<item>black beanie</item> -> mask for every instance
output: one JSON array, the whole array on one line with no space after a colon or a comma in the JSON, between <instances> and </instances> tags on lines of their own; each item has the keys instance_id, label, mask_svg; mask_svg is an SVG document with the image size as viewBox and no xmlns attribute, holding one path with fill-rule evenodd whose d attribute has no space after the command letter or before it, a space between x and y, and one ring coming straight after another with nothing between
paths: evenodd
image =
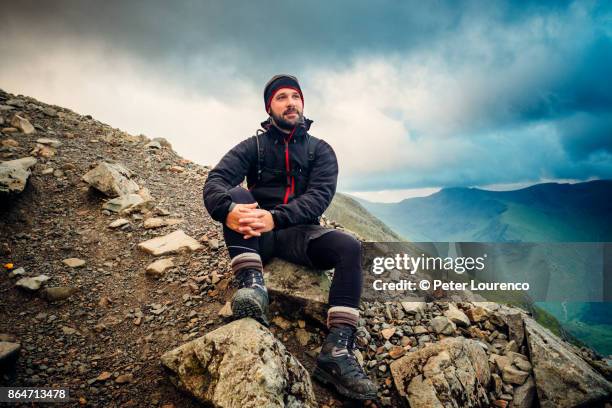
<instances>
[{"instance_id":1,"label":"black beanie","mask_svg":"<svg viewBox=\"0 0 612 408\"><path fill-rule=\"evenodd\" d=\"M304 102L304 98L298 81L296 77L289 75L282 74L280 75L276 75L269 80L265 86L264 91L264 100L266 112L268 112L272 99L277 90L284 88L288 88L296 90L299 93L303 104Z\"/></svg>"}]
</instances>

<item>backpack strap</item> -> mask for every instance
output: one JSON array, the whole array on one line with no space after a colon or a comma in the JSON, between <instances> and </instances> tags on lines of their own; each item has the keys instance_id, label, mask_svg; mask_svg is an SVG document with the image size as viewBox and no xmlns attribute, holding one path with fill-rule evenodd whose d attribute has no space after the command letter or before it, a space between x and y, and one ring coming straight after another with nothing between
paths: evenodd
<instances>
[{"instance_id":1,"label":"backpack strap","mask_svg":"<svg viewBox=\"0 0 612 408\"><path fill-rule=\"evenodd\" d=\"M308 175L310 172L310 170L313 160L314 162L316 149L320 139L315 137L308 134L307 144L308 158Z\"/></svg>"},{"instance_id":2,"label":"backpack strap","mask_svg":"<svg viewBox=\"0 0 612 408\"><path fill-rule=\"evenodd\" d=\"M260 141L259 135L260 135L266 132L262 131L264 130L258 129L253 137L255 138L257 147L257 153L258 157L257 166L257 180L259 181L261 180L261 176L263 169L264 157L265 151L263 143L261 142Z\"/></svg>"}]
</instances>

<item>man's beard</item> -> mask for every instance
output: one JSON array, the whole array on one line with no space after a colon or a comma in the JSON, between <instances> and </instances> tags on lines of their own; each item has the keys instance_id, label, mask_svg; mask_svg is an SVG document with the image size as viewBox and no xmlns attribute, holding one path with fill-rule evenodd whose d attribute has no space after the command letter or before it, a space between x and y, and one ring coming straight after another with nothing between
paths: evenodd
<instances>
[{"instance_id":1,"label":"man's beard","mask_svg":"<svg viewBox=\"0 0 612 408\"><path fill-rule=\"evenodd\" d=\"M284 119L283 115L277 115L271 112L271 116L277 126L282 129L287 130L293 130L295 126L304 121L304 118L302 113L296 110L294 110L289 112L285 112L282 114L286 114L294 112L298 115L298 119L294 124Z\"/></svg>"}]
</instances>

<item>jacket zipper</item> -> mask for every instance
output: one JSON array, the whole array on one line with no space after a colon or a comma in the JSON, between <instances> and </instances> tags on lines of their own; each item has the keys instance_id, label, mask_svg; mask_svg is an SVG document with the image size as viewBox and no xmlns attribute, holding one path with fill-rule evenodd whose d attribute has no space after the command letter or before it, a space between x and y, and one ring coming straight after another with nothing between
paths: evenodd
<instances>
[{"instance_id":1,"label":"jacket zipper","mask_svg":"<svg viewBox=\"0 0 612 408\"><path fill-rule=\"evenodd\" d=\"M287 173L287 180L291 182L287 183L284 199L282 203L287 204L290 192L292 193L294 190L294 177L289 175L289 173L291 170L290 163L289 146L289 142L293 136L296 128L294 128L291 132L288 138L284 140L285 144L285 165Z\"/></svg>"}]
</instances>

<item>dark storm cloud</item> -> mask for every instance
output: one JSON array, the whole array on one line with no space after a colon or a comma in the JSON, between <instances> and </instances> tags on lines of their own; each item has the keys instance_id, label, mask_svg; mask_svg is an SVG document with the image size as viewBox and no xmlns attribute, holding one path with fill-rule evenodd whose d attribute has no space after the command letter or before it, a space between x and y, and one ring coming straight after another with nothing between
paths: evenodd
<instances>
[{"instance_id":1,"label":"dark storm cloud","mask_svg":"<svg viewBox=\"0 0 612 408\"><path fill-rule=\"evenodd\" d=\"M309 92L306 105L324 118L322 125L338 122L348 109L359 123L355 130L394 132L400 122L411 154L401 156L401 146L388 149L393 168L368 168L368 174L345 173L344 186L355 190L506 183L543 178L612 178L612 5L608 2L505 2L471 1L460 2L342 1L278 1L232 2L103 1L1 2L0 49L5 56L5 67L27 63L27 52L52 56L56 51L98 49L101 60L119 53L135 59L169 83L178 83L200 94L211 95L227 105L234 102L224 91L235 81L250 84L255 91L275 72L298 73ZM338 146L356 169L370 156L353 154L357 141L365 153L370 152L371 135L357 133ZM346 88L345 99L330 100L320 85ZM374 139L379 143L398 143L398 137L381 134ZM453 154L445 153L443 161L436 155L447 147ZM386 123L367 124L369 116ZM342 132L343 128L331 126L328 130ZM308 103L313 100L320 102L318 107ZM385 95L396 99L389 103Z\"/></svg>"}]
</instances>

